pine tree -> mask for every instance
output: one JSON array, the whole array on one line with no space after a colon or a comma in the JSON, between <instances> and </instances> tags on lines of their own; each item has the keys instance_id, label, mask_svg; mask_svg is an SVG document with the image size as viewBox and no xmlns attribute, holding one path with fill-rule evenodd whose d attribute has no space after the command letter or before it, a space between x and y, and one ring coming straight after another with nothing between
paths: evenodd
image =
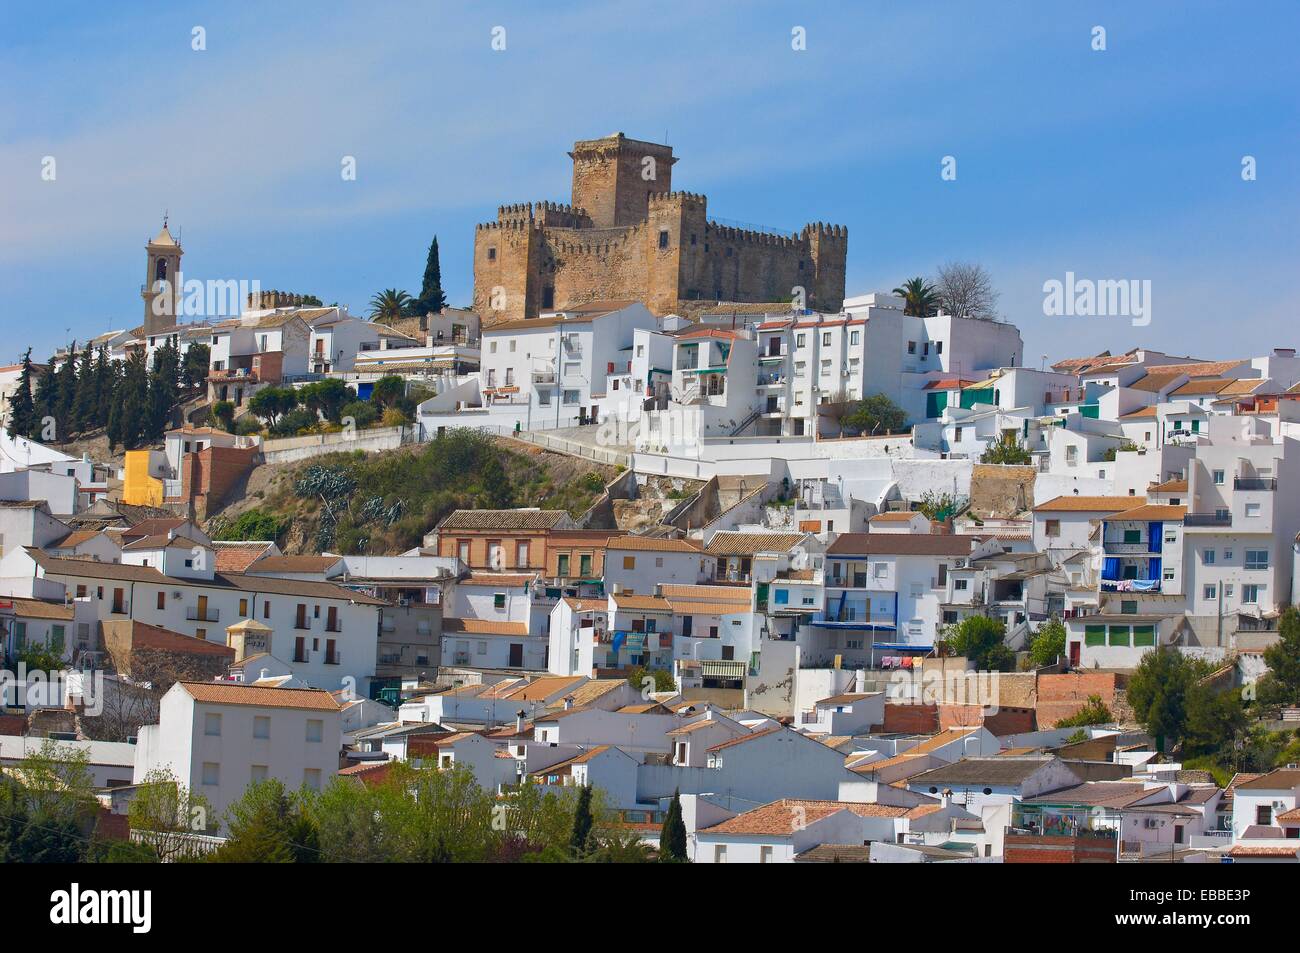
<instances>
[{"instance_id":1,"label":"pine tree","mask_svg":"<svg viewBox=\"0 0 1300 953\"><path fill-rule=\"evenodd\" d=\"M435 235L429 248L422 286L421 293L417 300L422 330L427 330L427 313L441 313L446 306L446 298L441 283L441 277L438 239Z\"/></svg>"},{"instance_id":2,"label":"pine tree","mask_svg":"<svg viewBox=\"0 0 1300 953\"><path fill-rule=\"evenodd\" d=\"M96 427L96 381L94 371L94 356L92 344L88 341L82 353L77 373L76 388L73 404L72 423L76 431L80 433Z\"/></svg>"},{"instance_id":3,"label":"pine tree","mask_svg":"<svg viewBox=\"0 0 1300 953\"><path fill-rule=\"evenodd\" d=\"M178 401L179 391L180 362L178 349L175 343L169 340L154 354L154 365L149 376L148 391L149 412L144 431L145 438L149 440L160 439L168 426L172 409Z\"/></svg>"},{"instance_id":4,"label":"pine tree","mask_svg":"<svg viewBox=\"0 0 1300 953\"><path fill-rule=\"evenodd\" d=\"M116 381L116 365L110 361L106 347L100 347L97 358L94 371L95 389L95 427L103 427L107 425Z\"/></svg>"},{"instance_id":5,"label":"pine tree","mask_svg":"<svg viewBox=\"0 0 1300 953\"><path fill-rule=\"evenodd\" d=\"M109 439L112 446L120 445L128 449L134 449L139 446L146 433L150 408L148 381L149 376L145 368L145 358L142 351L133 351L126 361L120 381L114 391L109 422Z\"/></svg>"},{"instance_id":6,"label":"pine tree","mask_svg":"<svg viewBox=\"0 0 1300 953\"><path fill-rule=\"evenodd\" d=\"M31 358L31 347L25 353L21 363L22 367L16 389L10 400L8 432L11 436L31 437L37 420L32 395L32 381L34 370Z\"/></svg>"},{"instance_id":7,"label":"pine tree","mask_svg":"<svg viewBox=\"0 0 1300 953\"><path fill-rule=\"evenodd\" d=\"M75 429L74 411L77 392L77 344L73 340L57 373L57 395L55 415L58 427L57 438L60 442L68 440Z\"/></svg>"},{"instance_id":8,"label":"pine tree","mask_svg":"<svg viewBox=\"0 0 1300 953\"><path fill-rule=\"evenodd\" d=\"M58 398L57 359L52 357L41 370L36 385L34 395L34 416L31 433L32 439L43 440L48 439L46 430L47 422L57 420Z\"/></svg>"},{"instance_id":9,"label":"pine tree","mask_svg":"<svg viewBox=\"0 0 1300 953\"><path fill-rule=\"evenodd\" d=\"M679 789L674 795L661 829L660 844L660 860L664 862L683 862L687 860L687 837L681 809L680 794Z\"/></svg>"}]
</instances>

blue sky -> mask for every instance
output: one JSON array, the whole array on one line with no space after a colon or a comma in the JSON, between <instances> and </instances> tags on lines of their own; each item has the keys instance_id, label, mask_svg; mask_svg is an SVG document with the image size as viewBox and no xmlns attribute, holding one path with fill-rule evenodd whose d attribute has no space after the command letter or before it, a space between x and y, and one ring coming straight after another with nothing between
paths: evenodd
<instances>
[{"instance_id":1,"label":"blue sky","mask_svg":"<svg viewBox=\"0 0 1300 953\"><path fill-rule=\"evenodd\" d=\"M469 303L473 228L505 202L568 198L570 143L615 132L672 143L678 156L673 187L707 194L710 215L791 229L819 219L849 226L848 294L884 290L953 258L984 263L1002 291L1001 310L1024 334L1026 362L1142 345L1201 356L1242 356L1294 344L1300 238L1300 134L1294 42L1300 18L1296 2L1005 2L704 3L317 3L205 4L5 3L0 21L0 287L5 291L0 363L32 344L39 358L67 339L140 324L145 245L167 209L184 240L186 277L252 279L361 309L378 288L418 289L429 238L439 235L445 285L453 304ZM1123 318L1044 317L1042 283L1070 271L1081 277L1152 280L1152 323L1139 329ZM342 156L356 156L357 181L340 178ZM1244 155L1256 157L1257 181L1241 180ZM792 27L806 28L807 50L791 50ZM940 161L955 156L957 180L941 180ZM45 155L56 158L56 181L40 180ZM492 27L505 26L506 50L491 49ZM1106 28L1106 51L1090 48L1095 25ZM191 50L193 27L205 28L207 50Z\"/></svg>"}]
</instances>

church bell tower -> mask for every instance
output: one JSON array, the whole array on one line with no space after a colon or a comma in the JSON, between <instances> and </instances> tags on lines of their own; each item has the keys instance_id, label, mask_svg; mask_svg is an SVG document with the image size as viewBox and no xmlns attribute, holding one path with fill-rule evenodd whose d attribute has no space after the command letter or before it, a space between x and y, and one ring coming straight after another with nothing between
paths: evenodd
<instances>
[{"instance_id":1,"label":"church bell tower","mask_svg":"<svg viewBox=\"0 0 1300 953\"><path fill-rule=\"evenodd\" d=\"M150 334L176 325L183 289L177 285L181 269L182 247L170 234L166 215L161 231L146 244L147 260L146 281L140 292L144 303L144 334Z\"/></svg>"}]
</instances>

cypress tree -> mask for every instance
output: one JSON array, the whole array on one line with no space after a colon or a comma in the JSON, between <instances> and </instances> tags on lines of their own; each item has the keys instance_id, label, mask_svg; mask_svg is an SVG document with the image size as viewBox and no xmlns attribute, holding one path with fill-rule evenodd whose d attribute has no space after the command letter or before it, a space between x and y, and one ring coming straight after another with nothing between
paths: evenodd
<instances>
[{"instance_id":1,"label":"cypress tree","mask_svg":"<svg viewBox=\"0 0 1300 953\"><path fill-rule=\"evenodd\" d=\"M116 384L116 368L109 359L106 347L100 347L94 368L95 394L95 427L105 427L108 421L114 388Z\"/></svg>"},{"instance_id":2,"label":"cypress tree","mask_svg":"<svg viewBox=\"0 0 1300 953\"><path fill-rule=\"evenodd\" d=\"M171 411L178 401L180 365L178 347L169 339L166 344L155 352L153 369L149 376L148 387L149 411L143 435L149 440L161 438L169 422Z\"/></svg>"},{"instance_id":3,"label":"cypress tree","mask_svg":"<svg viewBox=\"0 0 1300 953\"><path fill-rule=\"evenodd\" d=\"M679 789L674 795L661 829L660 844L660 860L664 862L684 862L687 858L686 830L683 822Z\"/></svg>"},{"instance_id":4,"label":"cypress tree","mask_svg":"<svg viewBox=\"0 0 1300 953\"><path fill-rule=\"evenodd\" d=\"M575 811L572 831L570 841L570 851L574 857L582 857L588 852L592 830L594 823L592 808L592 790L590 785L585 785L581 788Z\"/></svg>"},{"instance_id":5,"label":"cypress tree","mask_svg":"<svg viewBox=\"0 0 1300 953\"><path fill-rule=\"evenodd\" d=\"M25 352L21 365L21 370L16 390L10 400L10 408L8 424L8 433L12 436L31 437L36 420L32 391L32 381L34 370L31 358L31 347Z\"/></svg>"},{"instance_id":6,"label":"cypress tree","mask_svg":"<svg viewBox=\"0 0 1300 953\"><path fill-rule=\"evenodd\" d=\"M420 296L417 300L423 329L427 329L426 317L428 313L441 313L446 306L446 298L441 283L440 262L438 240L435 235L429 248Z\"/></svg>"}]
</instances>

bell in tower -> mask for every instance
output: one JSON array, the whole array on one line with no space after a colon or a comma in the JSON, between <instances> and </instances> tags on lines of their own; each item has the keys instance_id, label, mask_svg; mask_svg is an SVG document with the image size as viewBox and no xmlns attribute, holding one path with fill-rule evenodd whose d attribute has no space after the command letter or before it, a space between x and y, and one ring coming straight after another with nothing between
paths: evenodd
<instances>
[{"instance_id":1,"label":"bell in tower","mask_svg":"<svg viewBox=\"0 0 1300 953\"><path fill-rule=\"evenodd\" d=\"M162 230L146 244L147 260L146 282L140 291L144 302L144 334L150 334L176 325L179 305L183 291L179 283L183 250L180 244L170 234L166 215Z\"/></svg>"}]
</instances>

